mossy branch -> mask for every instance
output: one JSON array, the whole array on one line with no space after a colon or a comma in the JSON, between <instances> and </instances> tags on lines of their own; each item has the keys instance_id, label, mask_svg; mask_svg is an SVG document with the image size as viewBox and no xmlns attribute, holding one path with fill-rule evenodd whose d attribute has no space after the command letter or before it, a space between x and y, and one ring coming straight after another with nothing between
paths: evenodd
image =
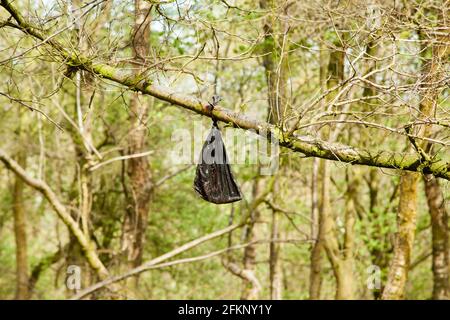
<instances>
[{"instance_id":1,"label":"mossy branch","mask_svg":"<svg viewBox=\"0 0 450 320\"><path fill-rule=\"evenodd\" d=\"M23 18L18 10L14 8L8 0L1 0L1 4L12 16L16 21L17 25L23 32L41 40L58 52L70 66L74 66L120 84L132 90L141 92L172 104L208 117L213 117L220 121L231 124L235 127L245 130L253 130L259 134L266 135L270 134L279 140L280 145L310 157L316 157L346 163L392 169L421 172L445 179L450 181L450 164L441 160L435 160L424 166L420 155L414 154L406 154L387 151L378 151L362 150L343 145L330 143L316 139L289 134L268 123L256 120L217 105L211 113L207 107L209 103L195 97L177 92L172 89L152 83L132 73L110 65L96 62L78 52L71 52L55 40L46 35L36 27L29 23Z\"/></svg>"}]
</instances>

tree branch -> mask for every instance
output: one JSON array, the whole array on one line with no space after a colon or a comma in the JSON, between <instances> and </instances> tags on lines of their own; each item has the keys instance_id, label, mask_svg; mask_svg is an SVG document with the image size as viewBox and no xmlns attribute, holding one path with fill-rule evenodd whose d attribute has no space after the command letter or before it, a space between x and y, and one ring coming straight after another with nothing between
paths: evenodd
<instances>
[{"instance_id":1,"label":"tree branch","mask_svg":"<svg viewBox=\"0 0 450 320\"><path fill-rule=\"evenodd\" d=\"M146 262L139 266L124 273L120 275L108 278L89 287L81 291L71 298L71 300L76 300L80 299L97 290L103 287L108 285L139 274L147 270L153 269L158 265L167 260L173 257L191 249L205 242L219 237L225 234L229 233L242 226L244 224L235 224L193 240L173 250L153 259Z\"/></svg>"},{"instance_id":2,"label":"tree branch","mask_svg":"<svg viewBox=\"0 0 450 320\"><path fill-rule=\"evenodd\" d=\"M360 150L349 146L325 142L317 139L290 134L268 123L252 119L246 116L218 106L212 112L207 109L208 102L195 97L177 92L172 89L153 83L140 75L136 75L129 71L117 68L107 64L98 63L76 51L71 51L54 39L47 36L36 27L26 21L17 9L12 6L9 0L1 0L1 4L12 16L16 21L18 26L23 32L43 41L54 49L68 66L79 68L95 74L101 78L110 80L120 84L132 90L141 92L172 104L192 111L204 116L211 117L223 122L229 123L234 127L246 130L253 130L257 133L264 136L272 136L279 140L279 144L282 146L310 157L316 157L346 163L417 172L418 171L438 177L450 180L450 164L441 160L436 160L424 166L421 158L415 154L405 154L396 152Z\"/></svg>"},{"instance_id":3,"label":"tree branch","mask_svg":"<svg viewBox=\"0 0 450 320\"><path fill-rule=\"evenodd\" d=\"M110 274L99 258L89 239L87 239L75 220L71 216L64 205L60 201L57 196L49 186L44 181L36 179L28 175L22 167L14 160L10 157L0 148L0 161L4 163L7 168L12 171L28 185L41 193L49 202L57 214L75 237L82 249L89 264L96 273L100 279L106 279Z\"/></svg>"}]
</instances>

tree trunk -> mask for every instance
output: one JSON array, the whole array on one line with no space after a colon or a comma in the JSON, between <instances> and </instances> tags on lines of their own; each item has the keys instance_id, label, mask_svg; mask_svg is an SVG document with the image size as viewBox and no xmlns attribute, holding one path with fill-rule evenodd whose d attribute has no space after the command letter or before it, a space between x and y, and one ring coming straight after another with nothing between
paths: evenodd
<instances>
[{"instance_id":1,"label":"tree trunk","mask_svg":"<svg viewBox=\"0 0 450 320\"><path fill-rule=\"evenodd\" d=\"M382 300L394 300L403 299L404 293L411 256L416 225L417 201L417 187L418 173L404 172L401 177L400 184L400 197L397 218L397 231L394 248L394 255L391 262L388 276L388 280L382 295Z\"/></svg>"},{"instance_id":2,"label":"tree trunk","mask_svg":"<svg viewBox=\"0 0 450 320\"><path fill-rule=\"evenodd\" d=\"M336 292L336 300L354 300L354 290L353 269L353 264L348 260L343 260L338 268L336 276L337 285Z\"/></svg>"},{"instance_id":3,"label":"tree trunk","mask_svg":"<svg viewBox=\"0 0 450 320\"><path fill-rule=\"evenodd\" d=\"M321 285L322 279L321 275L322 269L322 256L323 244L319 240L321 236L319 233L319 228L320 224L319 219L318 194L318 182L322 181L319 177L319 159L314 159L312 176L311 195L312 202L311 205L311 239L313 239L313 244L311 252L310 265L309 299L316 300L320 299Z\"/></svg>"},{"instance_id":4,"label":"tree trunk","mask_svg":"<svg viewBox=\"0 0 450 320\"><path fill-rule=\"evenodd\" d=\"M330 169L326 160L320 160L319 172L321 184L319 196L320 196L319 207L320 216L319 223L319 247L322 242L332 267L336 282L336 299L354 299L353 265L354 209L354 205L353 201L349 195L351 188L351 183L347 182L349 190L347 193L345 220L345 229L343 250L340 248L335 219L336 214L332 212L330 200ZM342 50L332 50L329 57L328 66L324 64L325 58L321 56L321 79L326 79L326 87L332 88L339 84L344 78L344 70L345 52ZM336 138L339 133L336 128L332 135L326 126L321 133L324 140L332 140ZM333 100L337 93L335 92L328 95L326 100L329 102ZM340 42L336 38L335 47L341 46ZM331 107L327 107L329 112Z\"/></svg>"},{"instance_id":5,"label":"tree trunk","mask_svg":"<svg viewBox=\"0 0 450 320\"><path fill-rule=\"evenodd\" d=\"M280 227L279 214L276 210L272 210L271 236L270 251L270 287L270 294L271 300L282 300L282 273L280 257L281 245L277 242L280 238Z\"/></svg>"},{"instance_id":6,"label":"tree trunk","mask_svg":"<svg viewBox=\"0 0 450 320\"><path fill-rule=\"evenodd\" d=\"M394 255L389 272L388 281L382 296L383 299L402 299L404 296L404 292L414 238L414 234L416 225L417 197L417 185L419 173L403 173L400 183L400 199L399 210L397 220L398 229L394 251ZM422 67L422 71L421 88L423 92L421 101L419 107L420 112L419 117L425 120L433 114L439 96L439 92L434 83L442 77L443 73L442 63L448 53L448 47L445 43L445 39L449 36L441 38L443 45L434 45L436 39L427 39L427 35L423 34L419 31L419 37L425 45L421 49L421 54L425 62ZM410 138L423 163L428 160L424 157L429 157L423 149L429 149L427 145L415 143L414 139ZM417 135L427 137L431 129L429 125L423 125L418 131ZM429 40L433 43L431 55L431 60L426 59L429 49L426 45Z\"/></svg>"},{"instance_id":7,"label":"tree trunk","mask_svg":"<svg viewBox=\"0 0 450 320\"><path fill-rule=\"evenodd\" d=\"M78 211L71 210L70 213L75 221L80 222L80 226L85 238L90 240L91 236L90 229L92 202L92 173L89 169L92 164L95 157L92 133L92 113L94 109L94 105L89 105L92 101L94 92L93 88L94 78L88 73L81 70L77 70L74 81L75 87L73 92L74 96L73 112L69 112L73 117L77 126L69 126L72 140L74 142L77 164L75 168L77 172L76 179L73 181L70 201L77 205ZM77 44L79 50L86 52L89 48L88 39L86 31L79 21L81 12L80 9L83 5L82 0L69 0L68 5L67 12L73 23L71 27L72 37L72 42ZM91 270L83 255L83 249L78 240L73 234L69 234L69 240L68 251L66 259L67 266L74 265L79 266L82 270L81 287L89 286L91 281ZM71 289L67 289L68 297L73 293Z\"/></svg>"},{"instance_id":8,"label":"tree trunk","mask_svg":"<svg viewBox=\"0 0 450 320\"><path fill-rule=\"evenodd\" d=\"M432 238L432 260L433 282L433 291L432 298L436 300L445 300L450 298L449 277L449 258L448 235L448 215L445 206L443 194L438 181L433 175L425 175L424 177L425 189L427 201L431 218Z\"/></svg>"},{"instance_id":9,"label":"tree trunk","mask_svg":"<svg viewBox=\"0 0 450 320\"><path fill-rule=\"evenodd\" d=\"M244 270L249 276L243 279L243 289L241 297L242 300L255 300L259 298L259 294L261 287L255 274L256 256L256 244L251 244L245 248L244 252L243 265ZM256 203L261 195L261 183L263 180L259 177L257 177L253 186L253 203L250 209L251 210L250 217L250 221L245 235L246 243L252 243L258 240L257 230L256 227L259 222L261 214L258 204ZM249 281L246 279L253 279L253 281Z\"/></svg>"},{"instance_id":10,"label":"tree trunk","mask_svg":"<svg viewBox=\"0 0 450 320\"><path fill-rule=\"evenodd\" d=\"M14 228L16 248L16 290L15 299L20 300L24 300L29 298L29 286L28 265L27 248L26 217L24 206L24 199L23 194L24 184L23 180L16 176L14 186L14 201L13 205L14 217ZM26 157L24 152L19 152L17 161L22 167L26 167Z\"/></svg>"},{"instance_id":11,"label":"tree trunk","mask_svg":"<svg viewBox=\"0 0 450 320\"><path fill-rule=\"evenodd\" d=\"M130 183L130 191L128 196L127 213L124 220L122 243L122 249L126 256L129 267L137 267L142 261L144 237L148 219L149 206L151 197L152 187L150 168L148 160L145 156L128 159L128 168L127 172ZM148 101L142 101L137 93L133 93L130 103L130 134L128 142L128 150L129 154L141 153L147 150L147 132L146 123L148 116ZM133 38L133 52L137 61L141 62L145 62L150 52L150 38L151 4L147 1L139 0L135 0L135 22ZM144 68L137 68L136 75L144 72Z\"/></svg>"},{"instance_id":12,"label":"tree trunk","mask_svg":"<svg viewBox=\"0 0 450 320\"><path fill-rule=\"evenodd\" d=\"M432 259L433 281L433 291L432 298L438 300L450 299L449 269L448 226L448 216L445 206L443 194L437 178L432 175L424 175L425 191L431 219L432 235ZM439 92L432 83L441 79L445 74L445 64L450 52L449 47L447 44L450 39L449 35L438 38L442 44L433 44L431 48L431 61L426 62L424 69L425 94L421 102L420 109L425 116L432 116L439 98ZM428 124L424 129L424 135L428 136L431 130ZM429 49L425 47L422 51L425 59L426 54ZM419 33L420 38L424 39L427 36ZM431 149L428 145L424 148L428 150Z\"/></svg>"},{"instance_id":13,"label":"tree trunk","mask_svg":"<svg viewBox=\"0 0 450 320\"><path fill-rule=\"evenodd\" d=\"M260 282L255 274L256 258L256 243L246 246L244 252L243 265L242 269L237 263L235 263L230 255L226 256L222 259L222 263L228 271L242 279L243 283L243 288L241 298L243 300L247 300L258 299L261 288ZM253 199L249 207L249 216L250 218L245 235L245 243L251 243L258 240L257 233L255 228L260 218L260 213L259 206L264 203L267 197L272 191L275 178L267 179L263 179L258 176L253 185ZM229 246L231 246L231 237L229 240Z\"/></svg>"},{"instance_id":14,"label":"tree trunk","mask_svg":"<svg viewBox=\"0 0 450 320\"><path fill-rule=\"evenodd\" d=\"M354 299L355 287L354 289L353 270L354 260L353 256L354 218L355 213L353 201L351 198L351 183L348 183L349 189L346 196L345 231L342 252L340 249L334 216L331 210L329 191L329 186L330 178L328 165L324 162L322 170L322 180L320 210L320 228L319 233L326 252L331 264L336 281L336 289L335 298L338 300L349 300Z\"/></svg>"},{"instance_id":15,"label":"tree trunk","mask_svg":"<svg viewBox=\"0 0 450 320\"><path fill-rule=\"evenodd\" d=\"M324 183L324 176L327 172L327 163L320 159L314 159L313 167L312 188L312 221L311 228L313 243L310 259L310 282L309 287L310 299L315 300L320 299L321 286L322 282L322 265L323 261L322 256L324 248L324 236L323 232L324 230L322 222L323 213L322 211L324 198L323 197L325 184ZM324 91L326 90L328 73L327 68L327 55L325 49L322 44L319 56L319 74L320 84ZM329 135L329 131L328 128L324 128L326 132L322 132L323 138L328 139ZM324 102L322 102L322 107L325 107Z\"/></svg>"},{"instance_id":16,"label":"tree trunk","mask_svg":"<svg viewBox=\"0 0 450 320\"><path fill-rule=\"evenodd\" d=\"M340 270L343 272L338 280L337 291L336 295L338 299L345 300L354 299L355 287L353 274L354 274L354 229L356 213L354 198L357 197L357 192L359 185L359 178L360 174L358 169L348 170L349 172L356 171L354 176L347 176L346 183L347 181L347 191L345 197L345 209L344 226L345 234L344 232L343 250L341 257L341 265Z\"/></svg>"},{"instance_id":17,"label":"tree trunk","mask_svg":"<svg viewBox=\"0 0 450 320\"><path fill-rule=\"evenodd\" d=\"M268 93L268 122L283 128L287 105L287 62L288 56L285 51L285 40L287 36L287 26L283 23L279 23L276 19L276 15L277 6L275 1L271 0L260 0L260 8L272 11L268 15L263 27L264 31L265 45L265 52L267 53L263 58L263 64L265 69ZM282 298L282 268L280 258L281 248L279 242L271 242L269 248L269 264L270 294L272 300L279 300ZM272 209L271 230L271 239L276 240L280 238L281 231L280 228L279 213ZM277 184L277 177L275 177L273 195L276 196L278 191Z\"/></svg>"},{"instance_id":18,"label":"tree trunk","mask_svg":"<svg viewBox=\"0 0 450 320\"><path fill-rule=\"evenodd\" d=\"M263 58L263 64L265 69L268 92L269 111L268 112L268 122L279 126L283 128L285 115L287 107L287 60L288 56L285 52L285 37L287 37L287 26L283 23L278 22L274 11L278 9L275 0L260 0L260 7L265 10L270 10L273 12L268 15L263 27L265 36L265 52L267 53Z\"/></svg>"}]
</instances>

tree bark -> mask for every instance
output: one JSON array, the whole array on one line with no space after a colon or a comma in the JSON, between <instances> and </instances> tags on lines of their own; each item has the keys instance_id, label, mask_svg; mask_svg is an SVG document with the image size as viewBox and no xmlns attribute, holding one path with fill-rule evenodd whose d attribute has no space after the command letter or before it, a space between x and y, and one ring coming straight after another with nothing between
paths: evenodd
<instances>
[{"instance_id":1,"label":"tree bark","mask_svg":"<svg viewBox=\"0 0 450 320\"><path fill-rule=\"evenodd\" d=\"M92 173L89 169L92 164L95 157L94 146L92 134L92 116L95 106L89 104L93 99L94 90L92 89L94 80L91 74L82 70L77 70L75 75L73 93L74 98L73 109L68 110L68 114L73 114L74 122L77 126L68 125L71 136L75 149L76 162L75 169L77 173L77 179L74 179L72 186L72 191L70 199L78 208L77 212L72 211L70 212L74 220L80 221L80 227L86 238L90 240L91 234L90 229L93 192L92 189ZM86 31L79 21L81 10L83 4L81 0L68 0L67 14L71 19L72 42L77 44L77 48L83 52L87 52L89 48ZM82 274L81 285L84 287L90 285L91 279L91 270L83 255L83 249L80 245L77 239L73 234L69 234L69 241L66 262L67 266L72 265L76 265L82 268ZM72 290L67 290L67 295L72 294Z\"/></svg>"},{"instance_id":2,"label":"tree bark","mask_svg":"<svg viewBox=\"0 0 450 320\"><path fill-rule=\"evenodd\" d=\"M417 201L417 186L418 174L406 172L402 174L400 182L400 197L397 218L397 232L394 247L394 254L389 269L388 280L382 295L382 300L398 300L404 298L404 291L407 279L407 276L410 263L416 225Z\"/></svg>"},{"instance_id":3,"label":"tree bark","mask_svg":"<svg viewBox=\"0 0 450 320\"><path fill-rule=\"evenodd\" d=\"M398 230L394 250L394 255L389 272L388 281L382 296L383 299L400 299L404 298L404 291L406 283L414 237L416 224L417 204L417 186L419 175L416 173L411 173L407 172L402 175L400 183L400 200L397 220ZM448 36L442 38L444 45L434 44L435 41L439 39L433 38L427 39L427 35L422 34L419 30L419 37L426 45L431 39L431 60L425 58L429 48L425 46L421 48L421 54L425 61L422 67L422 71L421 88L423 93L419 108L420 113L418 118L426 119L432 115L438 101L439 93L434 83L444 75L442 64L448 54L448 47L445 43ZM429 155L427 155L425 150L429 151L432 147L423 143L418 143L411 137L410 141L419 155L422 163L428 162ZM420 128L417 135L427 137L430 133L431 129L429 125L425 125ZM422 170L422 173L428 173Z\"/></svg>"},{"instance_id":4,"label":"tree bark","mask_svg":"<svg viewBox=\"0 0 450 320\"><path fill-rule=\"evenodd\" d=\"M143 246L148 219L150 201L151 197L152 187L150 167L147 157L138 157L127 160L128 166L127 172L130 183L130 190L127 202L127 208L123 228L122 249L126 256L129 267L136 267L142 262ZM141 153L147 150L147 131L146 124L148 116L148 101L142 101L139 97L139 93L133 93L130 102L130 134L128 142L128 153L131 154ZM150 37L151 5L149 2L141 0L135 0L135 21L133 39L133 51L136 60L144 63L149 55L150 51ZM136 76L140 77L145 70L139 67L135 72Z\"/></svg>"},{"instance_id":5,"label":"tree bark","mask_svg":"<svg viewBox=\"0 0 450 320\"><path fill-rule=\"evenodd\" d=\"M281 245L277 242L280 238L280 227L279 214L276 210L272 210L271 234L270 253L269 261L270 273L270 294L271 300L282 300L282 277L283 277L280 258L281 250Z\"/></svg>"},{"instance_id":6,"label":"tree bark","mask_svg":"<svg viewBox=\"0 0 450 320\"><path fill-rule=\"evenodd\" d=\"M337 300L349 300L354 299L355 287L354 289L353 268L354 261L353 254L354 220L354 205L351 199L350 191L347 191L346 200L345 229L343 251L340 250L336 226L331 209L329 190L330 177L329 173L329 169L326 162L321 170L322 171L320 211L320 225L319 236L323 238L320 240L323 244L329 260L331 264L336 281L336 291L335 296Z\"/></svg>"},{"instance_id":7,"label":"tree bark","mask_svg":"<svg viewBox=\"0 0 450 320\"><path fill-rule=\"evenodd\" d=\"M288 30L286 25L277 21L277 11L276 2L272 0L260 0L260 7L268 12L263 26L264 34L265 54L263 60L266 76L268 95L268 122L281 128L284 128L284 121L288 104L287 87L287 62L288 56L285 52L285 40L287 36ZM282 299L282 268L280 259L281 249L280 242L272 241L269 247L269 268L270 290L270 296L272 300L278 300ZM276 240L280 238L281 232L279 214L276 210L272 210L271 227L271 239ZM273 195L276 196L278 192L278 182L274 180L274 186Z\"/></svg>"},{"instance_id":8,"label":"tree bark","mask_svg":"<svg viewBox=\"0 0 450 320\"><path fill-rule=\"evenodd\" d=\"M15 179L13 195L14 201L13 205L14 219L14 229L16 248L16 289L15 300L25 300L29 298L29 284L28 265L27 246L26 215L24 205L24 198L23 194L24 184L22 180L17 175ZM22 151L18 153L17 162L24 167L26 166L26 158L25 153Z\"/></svg>"},{"instance_id":9,"label":"tree bark","mask_svg":"<svg viewBox=\"0 0 450 320\"><path fill-rule=\"evenodd\" d=\"M288 56L285 52L285 38L287 35L287 26L277 21L276 2L273 0L260 0L260 8L271 12L266 15L266 20L263 26L264 34L265 54L263 58L263 64L265 69L268 92L269 109L267 118L269 123L283 127L285 114L287 107L287 88L286 84L287 78L287 60Z\"/></svg>"},{"instance_id":10,"label":"tree bark","mask_svg":"<svg viewBox=\"0 0 450 320\"><path fill-rule=\"evenodd\" d=\"M353 299L354 295L353 272L353 248L354 226L354 207L353 201L349 195L353 182L347 181L348 189L346 196L345 229L343 250L340 248L335 219L336 214L332 212L330 196L330 169L327 161L321 160L319 167L320 184L319 203L320 203L319 210L320 214L319 225L319 238L318 242L313 250L314 254L318 254L314 250L319 250L322 243L333 270L336 282L336 289L335 296L337 300ZM332 50L329 56L328 65L324 64L325 58L321 56L321 79L328 79L323 81L328 88L332 88L341 82L344 77L344 68L345 52L342 50ZM332 140L337 136L338 132L334 131L332 135L329 128L324 128L321 134L323 140ZM327 101L332 101L337 93L328 94ZM336 39L335 46L340 46L340 42Z\"/></svg>"},{"instance_id":11,"label":"tree bark","mask_svg":"<svg viewBox=\"0 0 450 320\"><path fill-rule=\"evenodd\" d=\"M425 191L431 219L432 237L432 260L433 282L433 289L432 298L438 300L450 299L450 291L449 276L450 268L449 263L448 230L448 215L445 206L444 197L438 179L431 175L427 174L422 177L425 185ZM439 91L434 88L433 82L441 79L445 74L445 64L450 52L449 47L446 43L450 40L450 36L439 37L441 44L433 44L431 48L431 59L425 63L424 81L425 83L425 94L421 102L420 109L425 116L432 116L439 98ZM431 130L430 126L424 126L425 135L429 134ZM424 149L431 150L431 145L426 145ZM427 48L423 48L423 56L427 52ZM422 39L426 36L419 34Z\"/></svg>"},{"instance_id":12,"label":"tree bark","mask_svg":"<svg viewBox=\"0 0 450 320\"><path fill-rule=\"evenodd\" d=\"M272 191L275 179L274 177L267 179L263 179L258 175L253 186L253 199L249 207L248 214L242 221L246 221L248 216L248 221L245 236L245 242L250 244L244 248L244 256L242 262L242 267L226 256L221 262L228 271L242 279L243 283L241 298L243 300L254 300L259 298L259 295L262 288L260 282L255 273L256 265L256 249L258 238L257 230L256 227L259 222L261 213L260 208L261 204L263 204L267 197ZM228 244L231 245L231 240Z\"/></svg>"},{"instance_id":13,"label":"tree bark","mask_svg":"<svg viewBox=\"0 0 450 320\"><path fill-rule=\"evenodd\" d=\"M251 244L244 249L243 267L244 271L248 276L243 278L243 289L241 297L242 300L255 300L259 298L259 294L261 290L261 285L255 274L256 260L256 244ZM250 218L247 228L245 237L246 243L252 243L258 240L257 225L261 217L261 212L259 208L259 200L261 196L265 197L261 190L261 178L257 176L253 186L253 202L251 207ZM253 282L249 280L253 278Z\"/></svg>"},{"instance_id":14,"label":"tree bark","mask_svg":"<svg viewBox=\"0 0 450 320\"><path fill-rule=\"evenodd\" d=\"M354 267L355 262L354 259L354 254L355 232L354 230L356 214L355 204L354 200L357 196L357 192L359 185L359 178L360 174L358 170L359 169L347 170L351 172L356 171L354 176L347 175L347 190L345 196L344 238L343 245L343 251L341 255L342 272L340 284L337 289L338 289L337 295L338 299L354 299L355 294Z\"/></svg>"},{"instance_id":15,"label":"tree bark","mask_svg":"<svg viewBox=\"0 0 450 320\"><path fill-rule=\"evenodd\" d=\"M321 286L322 280L322 258L323 244L320 240L321 236L319 232L320 222L319 218L320 214L318 203L319 194L318 193L318 183L323 183L319 176L319 159L314 159L312 176L311 195L312 202L311 205L311 239L313 239L313 244L311 252L310 265L309 299L314 300L320 299Z\"/></svg>"},{"instance_id":16,"label":"tree bark","mask_svg":"<svg viewBox=\"0 0 450 320\"><path fill-rule=\"evenodd\" d=\"M450 298L449 277L449 257L448 234L448 215L445 206L443 194L437 179L431 175L425 175L423 179L425 184L425 191L431 219L432 241L432 260L433 282L433 288L432 299L437 300L445 300Z\"/></svg>"},{"instance_id":17,"label":"tree bark","mask_svg":"<svg viewBox=\"0 0 450 320\"><path fill-rule=\"evenodd\" d=\"M310 257L310 271L309 298L312 300L316 300L320 299L322 280L322 271L324 242L324 229L322 224L323 218L323 214L322 210L323 206L323 188L328 186L324 182L324 177L327 173L326 162L321 159L314 159L312 177L312 183L311 187L312 191L311 226L311 236L313 240L313 244ZM328 56L322 44L319 54L319 77L321 87L325 90L327 86L327 79L328 75L327 62ZM328 128L324 128L325 130L322 134L322 139L328 139L329 135L329 131ZM324 102L322 102L322 107L324 107Z\"/></svg>"}]
</instances>

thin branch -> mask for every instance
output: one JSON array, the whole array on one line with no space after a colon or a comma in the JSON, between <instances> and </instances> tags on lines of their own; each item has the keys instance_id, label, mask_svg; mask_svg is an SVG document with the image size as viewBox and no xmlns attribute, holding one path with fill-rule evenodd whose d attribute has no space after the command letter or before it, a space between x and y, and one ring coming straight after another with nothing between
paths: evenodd
<instances>
[{"instance_id":1,"label":"thin branch","mask_svg":"<svg viewBox=\"0 0 450 320\"><path fill-rule=\"evenodd\" d=\"M190 164L185 166L180 169L168 174L157 181L153 186L153 188L156 188L160 186L166 182L168 180L185 171L189 169L194 165Z\"/></svg>"},{"instance_id":2,"label":"thin branch","mask_svg":"<svg viewBox=\"0 0 450 320\"><path fill-rule=\"evenodd\" d=\"M29 176L21 166L1 149L0 150L0 161L4 163L7 168L13 172L28 185L42 194L49 202L57 214L77 240L81 247L89 264L100 279L106 279L110 274L99 258L89 239L85 237L84 233L80 228L77 223L72 217L69 212L50 187L43 181Z\"/></svg>"},{"instance_id":3,"label":"thin branch","mask_svg":"<svg viewBox=\"0 0 450 320\"><path fill-rule=\"evenodd\" d=\"M246 116L218 106L211 112L208 108L208 103L198 98L177 92L172 89L152 83L149 79L143 79L125 70L116 68L107 64L95 63L89 58L76 51L71 51L53 39L46 41L70 66L82 69L122 85L133 91L139 91L159 99L208 117L213 117L219 121L229 123L234 127L246 130L252 130L266 137L271 136L279 140L279 144L294 151L299 152L311 157L316 157L346 163L411 171L415 172L419 171L450 180L450 165L441 160L434 161L422 169L421 160L416 154L408 154L386 151L373 152L368 150L361 150L345 145L337 145L308 137L304 138L294 134L290 134L268 123L252 119ZM1 0L1 4L13 17L23 32L42 40L46 39L46 35L36 27L26 21L15 7L7 0Z\"/></svg>"},{"instance_id":4,"label":"thin branch","mask_svg":"<svg viewBox=\"0 0 450 320\"><path fill-rule=\"evenodd\" d=\"M70 300L78 300L114 282L117 282L125 279L139 274L146 271L182 264L194 262L208 259L216 256L221 255L232 250L236 250L244 248L251 245L274 242L289 243L306 242L309 240L301 239L274 239L272 240L259 240L243 244L233 246L222 249L215 251L202 255L194 257L180 259L163 263L162 262L151 264L149 263L159 258L150 261L141 266L131 270L125 273L105 280L97 283L83 290L77 294L70 298Z\"/></svg>"},{"instance_id":5,"label":"thin branch","mask_svg":"<svg viewBox=\"0 0 450 320\"><path fill-rule=\"evenodd\" d=\"M109 159L103 162L101 162L88 169L91 171L93 171L98 169L103 166L111 163L116 161L125 160L133 158L144 157L154 153L154 151L152 150L144 152L128 155L120 156Z\"/></svg>"},{"instance_id":6,"label":"thin branch","mask_svg":"<svg viewBox=\"0 0 450 320\"><path fill-rule=\"evenodd\" d=\"M144 263L140 266L130 270L125 273L124 274L108 278L83 290L70 299L75 300L80 299L89 294L103 287L108 285L119 281L132 276L137 275L147 270L151 269L162 262L191 249L198 246L203 243L208 241L219 237L225 234L229 233L242 226L244 224L235 224L193 240L169 252L158 257L148 261Z\"/></svg>"},{"instance_id":7,"label":"thin branch","mask_svg":"<svg viewBox=\"0 0 450 320\"><path fill-rule=\"evenodd\" d=\"M62 127L43 111L28 104L21 100L22 99L15 98L6 93L0 92L0 94L8 99L13 102L15 102L27 108L31 111L35 111L41 114L42 115L59 129L59 130L64 131Z\"/></svg>"}]
</instances>

